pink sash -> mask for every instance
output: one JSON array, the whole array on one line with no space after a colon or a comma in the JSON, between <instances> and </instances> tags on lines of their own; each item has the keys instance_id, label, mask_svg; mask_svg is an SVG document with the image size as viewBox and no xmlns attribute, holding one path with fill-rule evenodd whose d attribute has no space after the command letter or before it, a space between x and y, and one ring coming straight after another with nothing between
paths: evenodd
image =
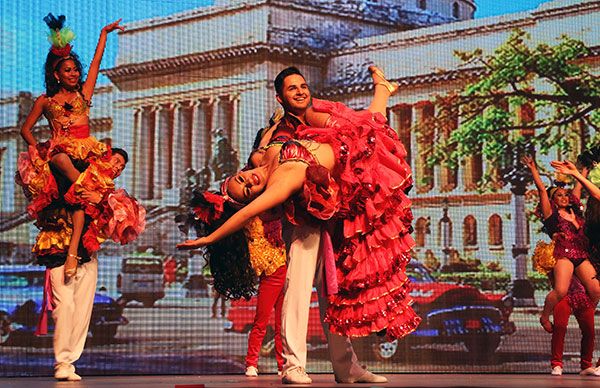
<instances>
[{"instance_id":1,"label":"pink sash","mask_svg":"<svg viewBox=\"0 0 600 388\"><path fill-rule=\"evenodd\" d=\"M47 313L53 310L53 299L51 283L50 270L49 268L46 268L45 274L44 287L44 292L42 305L42 309L38 323L35 333L36 336L47 335L47 328L48 324Z\"/></svg>"},{"instance_id":2,"label":"pink sash","mask_svg":"<svg viewBox=\"0 0 600 388\"><path fill-rule=\"evenodd\" d=\"M326 287L326 295L335 295L338 291L338 286L335 262L335 258L330 234L324 225L321 229L321 239L320 254L324 261L323 270L324 268L324 279Z\"/></svg>"}]
</instances>

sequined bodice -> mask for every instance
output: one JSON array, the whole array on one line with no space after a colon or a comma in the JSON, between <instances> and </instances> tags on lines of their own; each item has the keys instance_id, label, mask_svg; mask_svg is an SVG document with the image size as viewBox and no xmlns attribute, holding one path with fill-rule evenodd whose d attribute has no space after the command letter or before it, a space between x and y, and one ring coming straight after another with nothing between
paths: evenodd
<instances>
[{"instance_id":1,"label":"sequined bodice","mask_svg":"<svg viewBox=\"0 0 600 388\"><path fill-rule=\"evenodd\" d=\"M75 123L79 118L89 115L89 105L80 93L77 93L75 97L72 100L61 105L51 97L47 97L48 102L45 109L47 117L50 122L54 130L64 129L69 127Z\"/></svg>"},{"instance_id":2,"label":"sequined bodice","mask_svg":"<svg viewBox=\"0 0 600 388\"><path fill-rule=\"evenodd\" d=\"M589 255L588 251L589 247L589 241L584 231L585 230L584 219L577 215L576 219L579 229L571 222L560 216L558 209L554 208L551 216L543 221L545 231L555 242L554 256L558 258L587 258ZM578 200L574 206L580 205Z\"/></svg>"},{"instance_id":3,"label":"sequined bodice","mask_svg":"<svg viewBox=\"0 0 600 388\"><path fill-rule=\"evenodd\" d=\"M303 145L299 142L294 140L290 140L283 143L280 153L279 158L279 163L281 164L287 162L294 161L298 161L303 162L309 165L318 164L316 157Z\"/></svg>"}]
</instances>

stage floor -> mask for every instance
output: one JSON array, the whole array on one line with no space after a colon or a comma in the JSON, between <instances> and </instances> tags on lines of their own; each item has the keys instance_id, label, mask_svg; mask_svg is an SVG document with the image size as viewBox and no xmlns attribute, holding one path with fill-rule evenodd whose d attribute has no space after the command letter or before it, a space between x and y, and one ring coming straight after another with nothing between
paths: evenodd
<instances>
[{"instance_id":1,"label":"stage floor","mask_svg":"<svg viewBox=\"0 0 600 388\"><path fill-rule=\"evenodd\" d=\"M387 384L335 384L333 374L312 374L313 383L310 387L355 387L359 386L378 387L491 387L496 388L525 387L529 388L544 387L598 387L600 383L600 377L584 377L574 374L568 374L557 377L543 374L385 374L389 381ZM230 388L252 387L261 388L280 386L291 386L281 384L280 379L275 375L264 375L257 378L247 378L242 375L205 375L201 376L85 376L81 382L58 382L51 378L8 378L0 379L0 386L4 388L28 388L65 387L74 388L78 387L109 388L133 387L154 388L172 387L191 388L209 387Z\"/></svg>"}]
</instances>

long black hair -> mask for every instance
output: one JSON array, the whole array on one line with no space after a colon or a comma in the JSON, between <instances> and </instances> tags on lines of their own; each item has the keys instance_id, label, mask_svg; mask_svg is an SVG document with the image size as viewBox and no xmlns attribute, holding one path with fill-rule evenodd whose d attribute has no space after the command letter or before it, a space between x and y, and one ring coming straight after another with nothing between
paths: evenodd
<instances>
[{"instance_id":1,"label":"long black hair","mask_svg":"<svg viewBox=\"0 0 600 388\"><path fill-rule=\"evenodd\" d=\"M214 280L214 289L219 293L230 299L250 298L255 293L257 282L257 277L251 265L247 239L242 229L206 247L204 255ZM223 211L216 220L209 222L203 222L192 212L189 216L198 236L207 236L218 228L238 210L225 201L223 205ZM190 204L192 209L199 207L209 209L214 208L214 204L208 202L202 190L195 190Z\"/></svg>"}]
</instances>

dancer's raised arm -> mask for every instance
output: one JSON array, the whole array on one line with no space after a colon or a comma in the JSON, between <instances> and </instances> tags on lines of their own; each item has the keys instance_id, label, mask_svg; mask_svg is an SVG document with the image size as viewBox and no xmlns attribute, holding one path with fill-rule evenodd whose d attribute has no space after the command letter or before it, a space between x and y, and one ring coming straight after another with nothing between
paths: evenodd
<instances>
[{"instance_id":1,"label":"dancer's raised arm","mask_svg":"<svg viewBox=\"0 0 600 388\"><path fill-rule=\"evenodd\" d=\"M290 162L282 165L273 173L268 186L259 196L228 219L224 224L209 235L193 240L187 240L183 243L177 244L177 249L194 249L214 243L231 234L239 230L253 217L284 203L289 198L302 187L306 176L306 164L299 162Z\"/></svg>"},{"instance_id":2,"label":"dancer's raised arm","mask_svg":"<svg viewBox=\"0 0 600 388\"><path fill-rule=\"evenodd\" d=\"M580 181L576 180L576 181L571 191L572 195L576 197L577 199L581 199L581 194L583 186ZM589 173L588 169L586 167L582 167L581 174L586 178L588 177L588 173Z\"/></svg>"},{"instance_id":3,"label":"dancer's raised arm","mask_svg":"<svg viewBox=\"0 0 600 388\"><path fill-rule=\"evenodd\" d=\"M566 160L564 161L553 161L550 163L553 168L560 173L567 174L573 176L592 196L598 200L600 200L600 189L583 175L572 162Z\"/></svg>"},{"instance_id":4,"label":"dancer's raised arm","mask_svg":"<svg viewBox=\"0 0 600 388\"><path fill-rule=\"evenodd\" d=\"M90 101L93 94L99 71L100 65L105 49L108 33L118 29L124 32L124 27L119 25L122 19L121 19L109 24L102 28L94 56L90 64L90 66L86 80L82 86L81 92L86 100Z\"/></svg>"},{"instance_id":5,"label":"dancer's raised arm","mask_svg":"<svg viewBox=\"0 0 600 388\"><path fill-rule=\"evenodd\" d=\"M534 159L529 156L524 156L522 159L523 163L529 168L532 174L534 182L538 191L539 196L540 200L540 206L544 220L552 215L552 209L550 201L546 188L542 181Z\"/></svg>"}]
</instances>

